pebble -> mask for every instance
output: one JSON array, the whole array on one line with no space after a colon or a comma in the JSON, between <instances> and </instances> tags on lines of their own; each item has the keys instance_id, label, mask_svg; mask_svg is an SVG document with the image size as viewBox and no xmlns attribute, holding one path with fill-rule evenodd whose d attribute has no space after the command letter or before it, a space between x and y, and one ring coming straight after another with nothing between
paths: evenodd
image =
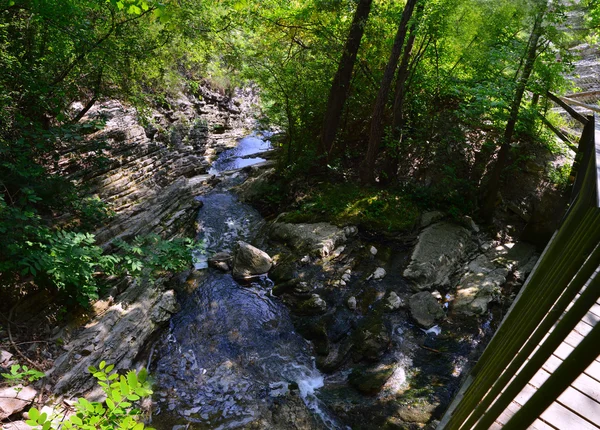
<instances>
[{"instance_id":1,"label":"pebble","mask_svg":"<svg viewBox=\"0 0 600 430\"><path fill-rule=\"evenodd\" d=\"M378 252L377 248L373 247L375 246L371 246L370 251L370 252L374 257Z\"/></svg>"},{"instance_id":2,"label":"pebble","mask_svg":"<svg viewBox=\"0 0 600 430\"><path fill-rule=\"evenodd\" d=\"M356 310L357 305L357 301L355 297L353 296L351 296L347 301L347 305L349 309L354 310Z\"/></svg>"},{"instance_id":3,"label":"pebble","mask_svg":"<svg viewBox=\"0 0 600 430\"><path fill-rule=\"evenodd\" d=\"M372 275L372 276L374 280L378 280L383 279L386 275L386 270L380 267L376 269Z\"/></svg>"}]
</instances>

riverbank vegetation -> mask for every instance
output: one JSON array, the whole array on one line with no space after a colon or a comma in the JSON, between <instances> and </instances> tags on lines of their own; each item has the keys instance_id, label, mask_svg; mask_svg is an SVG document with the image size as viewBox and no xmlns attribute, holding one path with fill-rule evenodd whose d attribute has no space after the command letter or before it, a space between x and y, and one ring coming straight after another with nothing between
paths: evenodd
<instances>
[{"instance_id":1,"label":"riverbank vegetation","mask_svg":"<svg viewBox=\"0 0 600 430\"><path fill-rule=\"evenodd\" d=\"M161 2L153 0L44 1L10 0L0 6L0 207L0 269L3 292L25 282L56 290L77 291L68 295L82 303L97 296L97 279L114 273L114 267L132 259L141 247L120 243L121 256L99 248L92 233L111 214L110 204L89 198L81 172L100 168L107 162L102 142L83 138L103 126L102 121L80 122L97 100L117 97L138 107L143 118L144 108L182 90L193 91L202 80L225 92L252 81L260 87L265 119L284 130L279 162L281 177L317 177L313 189L292 207L289 220L326 219L341 222L350 218L374 229L409 228L419 206L440 207L453 213L478 215L490 221L505 173L521 161L526 147L556 145L542 122L552 108L546 93L568 89L564 75L570 71L569 47L577 42L564 23L569 7L555 1L409 0L402 2L371 0L250 1L246 0ZM595 26L596 1L577 4L590 9L589 27ZM67 153L72 158L69 172L59 163ZM182 243L173 254L181 261ZM564 173L556 181L564 186Z\"/></svg>"}]
</instances>

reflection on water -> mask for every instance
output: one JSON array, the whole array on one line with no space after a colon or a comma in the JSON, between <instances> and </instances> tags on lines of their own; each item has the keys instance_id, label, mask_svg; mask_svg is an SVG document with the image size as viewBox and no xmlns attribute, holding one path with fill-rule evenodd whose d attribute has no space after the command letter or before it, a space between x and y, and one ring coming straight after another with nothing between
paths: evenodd
<instances>
[{"instance_id":1,"label":"reflection on water","mask_svg":"<svg viewBox=\"0 0 600 430\"><path fill-rule=\"evenodd\" d=\"M270 140L266 140L254 134L241 139L236 147L232 149L223 152L213 164L207 173L213 175L217 175L222 172L239 169L266 161L264 158L256 157L249 157L268 150L272 148Z\"/></svg>"}]
</instances>

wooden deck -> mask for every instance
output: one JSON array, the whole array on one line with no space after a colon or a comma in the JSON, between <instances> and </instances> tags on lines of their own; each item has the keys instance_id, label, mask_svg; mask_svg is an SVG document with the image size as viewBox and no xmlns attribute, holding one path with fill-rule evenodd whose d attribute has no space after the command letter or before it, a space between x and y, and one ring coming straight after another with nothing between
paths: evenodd
<instances>
[{"instance_id":1,"label":"wooden deck","mask_svg":"<svg viewBox=\"0 0 600 430\"><path fill-rule=\"evenodd\" d=\"M598 345L599 358L595 360L553 404L544 411L541 415L529 428L539 430L600 430L600 345ZM490 429L499 430L535 392L553 372L600 320L600 301L593 304L586 315L527 385L499 417Z\"/></svg>"}]
</instances>

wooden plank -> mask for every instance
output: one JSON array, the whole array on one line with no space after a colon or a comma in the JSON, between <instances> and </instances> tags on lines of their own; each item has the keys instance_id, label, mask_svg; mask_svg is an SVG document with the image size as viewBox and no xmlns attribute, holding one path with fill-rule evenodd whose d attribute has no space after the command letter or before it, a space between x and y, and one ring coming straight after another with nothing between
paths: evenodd
<instances>
[{"instance_id":1,"label":"wooden plank","mask_svg":"<svg viewBox=\"0 0 600 430\"><path fill-rule=\"evenodd\" d=\"M562 343L557 349L554 353L555 356L562 361L563 360L575 349L566 343ZM600 357L599 357L591 364L594 365L596 363L600 364ZM555 367L554 369L546 369L552 372L555 370ZM543 367L546 367L547 362Z\"/></svg>"},{"instance_id":2,"label":"wooden plank","mask_svg":"<svg viewBox=\"0 0 600 430\"><path fill-rule=\"evenodd\" d=\"M548 423L560 429L594 430L598 430L599 428L582 418L563 406L555 402L552 404L542 413L541 418Z\"/></svg>"},{"instance_id":3,"label":"wooden plank","mask_svg":"<svg viewBox=\"0 0 600 430\"><path fill-rule=\"evenodd\" d=\"M585 373L597 380L600 381L600 363L596 360L586 369Z\"/></svg>"},{"instance_id":4,"label":"wooden plank","mask_svg":"<svg viewBox=\"0 0 600 430\"><path fill-rule=\"evenodd\" d=\"M556 127L541 113L537 112L537 114L545 125L559 138L568 146L574 151L577 152L578 148L561 130Z\"/></svg>"},{"instance_id":5,"label":"wooden plank","mask_svg":"<svg viewBox=\"0 0 600 430\"><path fill-rule=\"evenodd\" d=\"M550 425L545 423L539 419L536 419L533 424L529 427L529 429L534 430L558 430L554 427Z\"/></svg>"},{"instance_id":6,"label":"wooden plank","mask_svg":"<svg viewBox=\"0 0 600 430\"><path fill-rule=\"evenodd\" d=\"M600 113L600 107L580 102L576 100L571 99L567 97L560 97L560 99L566 103L579 106L585 108L594 112L596 112Z\"/></svg>"},{"instance_id":7,"label":"wooden plank","mask_svg":"<svg viewBox=\"0 0 600 430\"><path fill-rule=\"evenodd\" d=\"M600 121L596 115L594 115L595 127L594 149L593 147L594 154L592 154L593 158L594 166L596 173L595 183L596 185L596 207L600 208Z\"/></svg>"},{"instance_id":8,"label":"wooden plank","mask_svg":"<svg viewBox=\"0 0 600 430\"><path fill-rule=\"evenodd\" d=\"M515 398L514 401L520 405L522 406L535 394L536 388L529 384L527 384L522 390Z\"/></svg>"},{"instance_id":9,"label":"wooden plank","mask_svg":"<svg viewBox=\"0 0 600 430\"><path fill-rule=\"evenodd\" d=\"M568 387L558 399L559 403L569 409L593 423L600 423L600 404L572 387Z\"/></svg>"},{"instance_id":10,"label":"wooden plank","mask_svg":"<svg viewBox=\"0 0 600 430\"><path fill-rule=\"evenodd\" d=\"M575 347L584 339L584 335L580 334L577 330L572 330L569 334L564 340L564 342L573 347Z\"/></svg>"},{"instance_id":11,"label":"wooden plank","mask_svg":"<svg viewBox=\"0 0 600 430\"><path fill-rule=\"evenodd\" d=\"M556 103L564 109L574 118L583 124L587 124L588 120L585 116L576 111L570 106L555 95L550 92L547 92L547 96Z\"/></svg>"},{"instance_id":12,"label":"wooden plank","mask_svg":"<svg viewBox=\"0 0 600 430\"><path fill-rule=\"evenodd\" d=\"M565 97L572 98L587 97L591 96L600 95L600 91L596 91L590 91L575 93L573 93L565 95Z\"/></svg>"},{"instance_id":13,"label":"wooden plank","mask_svg":"<svg viewBox=\"0 0 600 430\"><path fill-rule=\"evenodd\" d=\"M513 416L520 407L514 400L510 405L507 406L507 407L498 418L499 419L495 420L503 425Z\"/></svg>"},{"instance_id":14,"label":"wooden plank","mask_svg":"<svg viewBox=\"0 0 600 430\"><path fill-rule=\"evenodd\" d=\"M584 373L575 380L571 386L586 394L588 396L600 403L600 382L597 381Z\"/></svg>"},{"instance_id":15,"label":"wooden plank","mask_svg":"<svg viewBox=\"0 0 600 430\"><path fill-rule=\"evenodd\" d=\"M600 319L600 306L598 303L594 303L590 309L590 313L591 313L598 318L599 321Z\"/></svg>"},{"instance_id":16,"label":"wooden plank","mask_svg":"<svg viewBox=\"0 0 600 430\"><path fill-rule=\"evenodd\" d=\"M582 319L582 321L577 325L575 329L581 334L585 336L586 335L590 332L592 328L596 325L599 319L592 314L588 312Z\"/></svg>"},{"instance_id":17,"label":"wooden plank","mask_svg":"<svg viewBox=\"0 0 600 430\"><path fill-rule=\"evenodd\" d=\"M562 360L565 360L568 356L573 350L574 348L567 344L563 342L556 350L554 353L556 356Z\"/></svg>"},{"instance_id":18,"label":"wooden plank","mask_svg":"<svg viewBox=\"0 0 600 430\"><path fill-rule=\"evenodd\" d=\"M542 368L550 373L554 372L558 367L559 367L563 360L553 354L546 362Z\"/></svg>"}]
</instances>

